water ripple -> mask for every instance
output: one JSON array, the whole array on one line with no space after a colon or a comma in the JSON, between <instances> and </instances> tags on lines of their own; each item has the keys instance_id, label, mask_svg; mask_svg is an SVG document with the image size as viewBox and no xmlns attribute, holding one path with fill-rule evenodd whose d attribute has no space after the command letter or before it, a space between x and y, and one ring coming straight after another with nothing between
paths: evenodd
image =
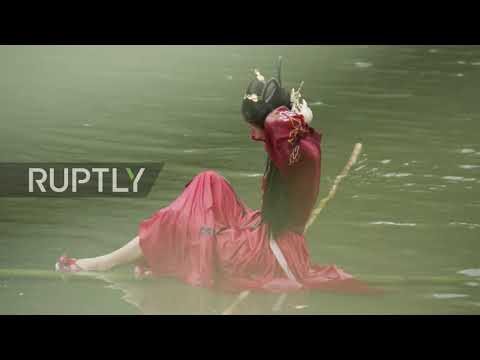
<instances>
[{"instance_id":1,"label":"water ripple","mask_svg":"<svg viewBox=\"0 0 480 360\"><path fill-rule=\"evenodd\" d=\"M375 222L371 222L368 224L375 225L385 225L402 226L415 226L418 224L412 223L400 223L385 221L377 221Z\"/></svg>"},{"instance_id":2,"label":"water ripple","mask_svg":"<svg viewBox=\"0 0 480 360\"><path fill-rule=\"evenodd\" d=\"M367 68L372 66L373 64L369 62L355 62L354 65L359 68Z\"/></svg>"},{"instance_id":3,"label":"water ripple","mask_svg":"<svg viewBox=\"0 0 480 360\"><path fill-rule=\"evenodd\" d=\"M387 177L405 177L413 175L414 174L408 173L387 173L382 176Z\"/></svg>"},{"instance_id":4,"label":"water ripple","mask_svg":"<svg viewBox=\"0 0 480 360\"><path fill-rule=\"evenodd\" d=\"M480 277L480 269L467 269L456 272L459 274L461 274L472 277Z\"/></svg>"},{"instance_id":5,"label":"water ripple","mask_svg":"<svg viewBox=\"0 0 480 360\"><path fill-rule=\"evenodd\" d=\"M450 181L458 181L467 182L474 181L477 179L473 178L467 178L459 176L443 176L442 179Z\"/></svg>"},{"instance_id":6,"label":"water ripple","mask_svg":"<svg viewBox=\"0 0 480 360\"><path fill-rule=\"evenodd\" d=\"M366 165L362 165L358 167L353 170L354 171L358 171L366 167Z\"/></svg>"},{"instance_id":7,"label":"water ripple","mask_svg":"<svg viewBox=\"0 0 480 360\"><path fill-rule=\"evenodd\" d=\"M433 294L432 297L438 299L448 299L461 298L465 298L470 296L466 294L444 293L441 293L439 294Z\"/></svg>"},{"instance_id":8,"label":"water ripple","mask_svg":"<svg viewBox=\"0 0 480 360\"><path fill-rule=\"evenodd\" d=\"M307 105L312 106L317 106L328 105L326 104L321 101L314 101L316 102L312 102Z\"/></svg>"},{"instance_id":9,"label":"water ripple","mask_svg":"<svg viewBox=\"0 0 480 360\"><path fill-rule=\"evenodd\" d=\"M469 228L470 229L480 228L480 225L478 224L473 223L459 222L450 222L449 225L456 226L465 226Z\"/></svg>"},{"instance_id":10,"label":"water ripple","mask_svg":"<svg viewBox=\"0 0 480 360\"><path fill-rule=\"evenodd\" d=\"M264 175L261 173L243 173L241 174L240 175L240 176L251 177L260 177Z\"/></svg>"},{"instance_id":11,"label":"water ripple","mask_svg":"<svg viewBox=\"0 0 480 360\"><path fill-rule=\"evenodd\" d=\"M465 148L458 151L463 154L475 153L476 151L473 149L469 148Z\"/></svg>"}]
</instances>

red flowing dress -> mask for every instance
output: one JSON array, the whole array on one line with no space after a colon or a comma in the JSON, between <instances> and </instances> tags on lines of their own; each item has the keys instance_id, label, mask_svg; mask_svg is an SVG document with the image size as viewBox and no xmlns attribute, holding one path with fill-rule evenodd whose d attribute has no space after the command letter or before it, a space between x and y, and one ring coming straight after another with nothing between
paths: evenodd
<instances>
[{"instance_id":1,"label":"red flowing dress","mask_svg":"<svg viewBox=\"0 0 480 360\"><path fill-rule=\"evenodd\" d=\"M239 198L227 180L214 171L204 171L195 176L186 186L182 194L167 207L161 209L139 224L140 245L146 262L155 276L172 276L194 286L214 287L229 291L238 291L246 289L275 292L284 292L315 288L329 290L359 291L363 286L350 275L334 265L322 266L311 264L304 234L304 227L316 202L319 190L321 158L321 135L304 122L303 116L292 112L286 107L281 107L270 113L265 122L265 148L270 158L286 181L290 195L289 200L293 210L292 226L275 239L297 281L290 280L280 266L269 245L268 224L261 222L261 211L248 208ZM261 188L265 191L265 178Z\"/></svg>"}]
</instances>

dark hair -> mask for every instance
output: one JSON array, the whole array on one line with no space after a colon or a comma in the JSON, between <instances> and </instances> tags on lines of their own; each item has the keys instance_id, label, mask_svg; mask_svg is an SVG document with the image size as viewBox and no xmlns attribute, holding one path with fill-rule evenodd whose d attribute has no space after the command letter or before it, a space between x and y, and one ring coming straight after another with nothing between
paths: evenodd
<instances>
[{"instance_id":1,"label":"dark hair","mask_svg":"<svg viewBox=\"0 0 480 360\"><path fill-rule=\"evenodd\" d=\"M242 102L241 111L245 121L260 128L264 128L264 122L266 118L272 111L281 106L287 106L290 110L291 106L290 98L286 90L282 88L279 82L274 78L266 83L255 78L249 85L246 92L246 95L257 94L257 101L254 101L248 98L244 98Z\"/></svg>"},{"instance_id":2,"label":"dark hair","mask_svg":"<svg viewBox=\"0 0 480 360\"><path fill-rule=\"evenodd\" d=\"M269 225L269 232L274 238L280 235L284 231L288 229L290 225L291 214L291 210L289 199L289 191L286 183L279 171L270 158L267 155L267 160L265 172L266 184L265 191L263 195L263 199L261 211L263 222Z\"/></svg>"},{"instance_id":3,"label":"dark hair","mask_svg":"<svg viewBox=\"0 0 480 360\"><path fill-rule=\"evenodd\" d=\"M263 129L265 120L272 111L281 106L285 106L291 109L290 97L288 93L281 85L281 59L280 57L277 69L277 78L273 78L267 82L262 81L257 78L251 81L246 91L246 95L242 102L241 111L245 121L251 124ZM265 171L266 184L261 211L262 215L262 221L268 224L270 234L276 237L289 227L289 223L291 208L290 209L288 188L278 169L272 161L267 155ZM255 101L246 97L253 94L257 97Z\"/></svg>"}]
</instances>

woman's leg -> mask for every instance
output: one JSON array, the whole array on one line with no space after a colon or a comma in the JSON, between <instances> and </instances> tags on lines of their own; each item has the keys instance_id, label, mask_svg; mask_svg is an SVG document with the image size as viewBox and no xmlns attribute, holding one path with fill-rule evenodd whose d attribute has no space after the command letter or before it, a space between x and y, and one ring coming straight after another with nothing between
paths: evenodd
<instances>
[{"instance_id":1,"label":"woman's leg","mask_svg":"<svg viewBox=\"0 0 480 360\"><path fill-rule=\"evenodd\" d=\"M107 271L117 266L127 264L139 260L143 257L142 251L139 244L139 237L137 236L125 245L122 247L108 254L92 258L77 259L76 263L82 270L89 271Z\"/></svg>"}]
</instances>

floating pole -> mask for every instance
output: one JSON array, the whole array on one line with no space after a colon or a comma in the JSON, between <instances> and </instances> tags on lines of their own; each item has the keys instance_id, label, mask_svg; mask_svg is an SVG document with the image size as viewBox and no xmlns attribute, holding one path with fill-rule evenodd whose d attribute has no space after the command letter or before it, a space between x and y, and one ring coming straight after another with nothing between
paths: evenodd
<instances>
[{"instance_id":1,"label":"floating pole","mask_svg":"<svg viewBox=\"0 0 480 360\"><path fill-rule=\"evenodd\" d=\"M104 281L108 282L121 281L138 281L132 274L123 272L110 272L106 273L96 272L80 272L71 274L55 272L54 270L24 269L13 268L9 269L0 269L0 280L19 279L52 280L83 281ZM480 276L473 277L462 275L440 276L418 275L378 275L358 274L357 277L372 283L397 285L400 284L426 284L453 285L464 282L471 281L480 281ZM150 278L145 278L140 281L150 281ZM242 295L242 301L246 296Z\"/></svg>"},{"instance_id":2,"label":"floating pole","mask_svg":"<svg viewBox=\"0 0 480 360\"><path fill-rule=\"evenodd\" d=\"M307 223L305 227L305 232L313 223L323 208L327 205L328 201L332 199L335 195L337 191L339 184L343 178L347 176L350 169L356 162L360 153L362 149L362 143L356 143L353 150L351 155L347 163L335 180L327 196L320 201L318 206L313 210ZM236 307L240 303L247 298L250 292L248 291L243 291L237 298L222 314L227 315L232 314ZM287 296L282 293L274 306L274 309L279 309Z\"/></svg>"}]
</instances>

